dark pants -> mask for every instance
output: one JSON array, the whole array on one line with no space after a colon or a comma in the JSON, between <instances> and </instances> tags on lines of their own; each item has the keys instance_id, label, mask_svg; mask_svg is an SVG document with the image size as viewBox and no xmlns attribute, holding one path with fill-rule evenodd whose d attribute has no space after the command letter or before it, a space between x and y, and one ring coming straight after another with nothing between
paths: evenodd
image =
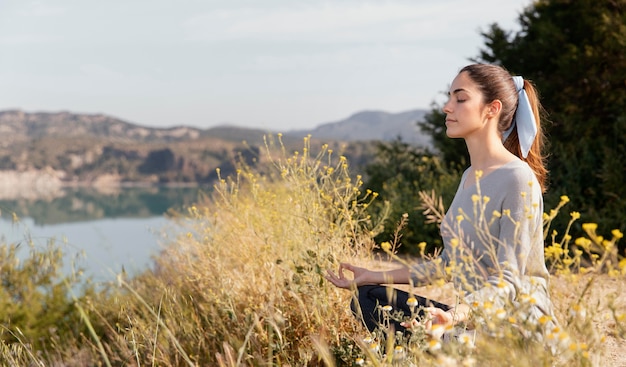
<instances>
[{"instance_id":1,"label":"dark pants","mask_svg":"<svg viewBox=\"0 0 626 367\"><path fill-rule=\"evenodd\" d=\"M361 319L361 314L364 323L370 332L374 331L382 322L382 311L380 307L388 305L393 307L392 313L402 311L403 315L407 317L411 315L411 308L407 305L407 301L411 296L406 292L379 285L368 285L358 287L357 294L351 303L351 309L357 318ZM418 296L413 296L417 301L418 316L423 316L422 307L436 307L447 311L451 308L450 306ZM403 332L406 329L400 325L400 321L390 320L390 324L394 326L394 330ZM391 298L388 297L391 293Z\"/></svg>"}]
</instances>

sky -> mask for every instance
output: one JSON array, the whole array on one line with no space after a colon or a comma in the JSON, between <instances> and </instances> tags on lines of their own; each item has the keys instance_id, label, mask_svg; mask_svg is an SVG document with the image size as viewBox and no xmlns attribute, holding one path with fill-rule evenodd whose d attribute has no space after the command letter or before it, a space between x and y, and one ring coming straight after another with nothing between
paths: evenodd
<instances>
[{"instance_id":1,"label":"sky","mask_svg":"<svg viewBox=\"0 0 626 367\"><path fill-rule=\"evenodd\" d=\"M420 108L429 108L432 102L443 100L443 93L460 68L469 63L468 59L477 56L485 42L479 34L495 22L506 30L518 30L518 14L530 4L531 0L334 0L39 0L0 0L0 110L19 109L28 112L51 112L64 111L93 114L101 113L143 126L168 127L183 125L205 128L221 125L231 125L279 131L313 128L327 122L337 121L364 110L379 110L394 113Z\"/></svg>"}]
</instances>

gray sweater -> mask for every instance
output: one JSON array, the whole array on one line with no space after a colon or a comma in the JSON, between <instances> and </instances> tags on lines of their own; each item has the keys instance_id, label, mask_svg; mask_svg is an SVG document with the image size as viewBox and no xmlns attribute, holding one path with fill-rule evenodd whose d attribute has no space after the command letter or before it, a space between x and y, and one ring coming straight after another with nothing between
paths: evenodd
<instances>
[{"instance_id":1,"label":"gray sweater","mask_svg":"<svg viewBox=\"0 0 626 367\"><path fill-rule=\"evenodd\" d=\"M545 265L543 233L543 200L540 186L530 167L522 160L514 160L481 177L477 186L475 177L468 177L468 170L463 174L459 187L441 225L441 233L444 243L444 248L439 259L415 265L413 280L416 284L430 283L435 278L444 277L454 282L457 288L465 292L466 296L463 302L483 304L487 300L496 306L508 303L518 304L530 300L532 317L536 319L543 315L553 316L548 290L549 273Z\"/></svg>"}]
</instances>

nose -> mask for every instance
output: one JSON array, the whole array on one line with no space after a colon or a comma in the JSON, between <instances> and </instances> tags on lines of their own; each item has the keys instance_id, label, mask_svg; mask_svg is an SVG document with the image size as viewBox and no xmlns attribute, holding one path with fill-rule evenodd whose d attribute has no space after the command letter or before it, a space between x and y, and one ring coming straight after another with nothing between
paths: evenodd
<instances>
[{"instance_id":1,"label":"nose","mask_svg":"<svg viewBox=\"0 0 626 367\"><path fill-rule=\"evenodd\" d=\"M443 104L442 111L443 113L447 114L451 112L450 103L450 99L448 99L444 105Z\"/></svg>"}]
</instances>

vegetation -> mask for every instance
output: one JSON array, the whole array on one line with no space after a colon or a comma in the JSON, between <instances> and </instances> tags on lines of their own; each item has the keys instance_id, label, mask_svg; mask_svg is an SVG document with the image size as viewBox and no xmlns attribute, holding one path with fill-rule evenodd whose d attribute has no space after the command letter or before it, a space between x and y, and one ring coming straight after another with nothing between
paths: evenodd
<instances>
[{"instance_id":1,"label":"vegetation","mask_svg":"<svg viewBox=\"0 0 626 367\"><path fill-rule=\"evenodd\" d=\"M616 250L623 233L616 229L608 239L601 238L593 224L584 224L587 235L574 239L568 233L569 227L552 233L549 226L569 199L564 197L558 207L545 214L548 260L554 274L553 293L560 325L548 331L545 344L529 343L521 330L537 330L550 322L543 318L532 324L523 320L523 305L476 305L476 334L459 329L447 330L429 329L422 320L415 320L409 336L394 335L384 326L370 335L349 312L350 293L327 284L322 274L344 260L381 267L393 266L402 260L394 250L400 237L380 244L387 260L372 257L376 236L382 229L381 217L369 214L379 194L363 188L360 176L351 177L347 160L324 147L314 155L306 139L304 149L292 154L269 143L266 155L271 163L262 174L243 165L235 176L221 178L214 191L179 215L178 222L186 231L155 259L155 268L129 280L121 273L113 283L85 291L80 297L72 295L78 279L65 277L56 272L61 258L56 250L34 251L25 261L15 257L15 245L5 245L2 290L14 306L4 304L2 310L5 323L0 353L1 363L12 365L136 365L188 366L291 365L350 365L362 363L381 366L409 363L424 365L491 365L507 358L512 366L541 365L593 365L606 358L606 341L625 337L626 327L625 300L619 298L625 284L626 261ZM433 220L443 213L439 200L426 193L421 197ZM595 284L613 282L611 298L593 292ZM417 291L422 295L442 291L437 298L451 290L440 283ZM572 212L569 226L579 220L581 214ZM602 328L590 328L598 320L608 321ZM411 317L384 310L390 317ZM579 285L574 291L569 282ZM511 352L520 358L510 359Z\"/></svg>"},{"instance_id":2,"label":"vegetation","mask_svg":"<svg viewBox=\"0 0 626 367\"><path fill-rule=\"evenodd\" d=\"M403 232L400 252L416 256L420 255L419 243L423 242L427 243L426 253L430 254L443 245L438 226L432 223L427 223L427 218L421 214L423 202L417 193L421 191L432 191L443 198L443 204L447 207L450 203L456 191L460 177L459 170L452 169L438 156L418 147L397 140L389 143L381 142L377 144L377 153L375 159L365 167L368 188L380 194L382 199L375 202L372 209L373 213L380 215L389 209L389 214L384 222L384 229L375 239L378 243L391 240L396 232L398 224L404 214L410 213L405 220L406 224Z\"/></svg>"}]
</instances>

